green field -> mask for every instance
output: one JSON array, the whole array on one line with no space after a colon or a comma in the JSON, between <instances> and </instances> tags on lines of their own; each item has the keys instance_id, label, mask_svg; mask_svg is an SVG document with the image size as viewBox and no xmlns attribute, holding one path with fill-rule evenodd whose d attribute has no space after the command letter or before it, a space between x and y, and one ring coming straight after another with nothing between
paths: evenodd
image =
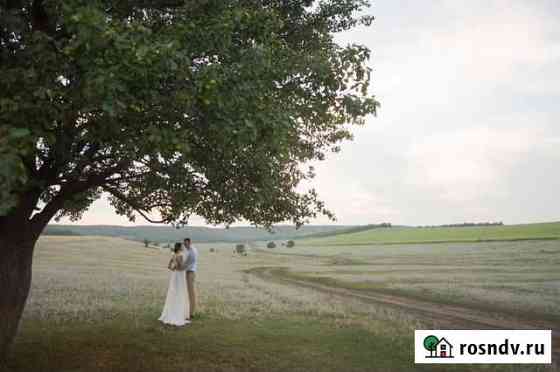
<instances>
[{"instance_id":1,"label":"green field","mask_svg":"<svg viewBox=\"0 0 560 372\"><path fill-rule=\"evenodd\" d=\"M461 243L355 246L351 245L313 246L300 246L270 250L271 254L281 256L299 257L306 265L295 264L288 267L282 274L289 277L351 290L396 295L408 298L424 300L437 304L457 304L471 309L512 315L520 318L536 320L547 319L560 327L560 241L516 241L510 242Z\"/></svg>"},{"instance_id":2,"label":"green field","mask_svg":"<svg viewBox=\"0 0 560 372\"><path fill-rule=\"evenodd\" d=\"M143 248L142 244L120 239L93 237L43 237L36 251L32 291L9 362L10 371L408 371L556 371L555 366L447 366L415 365L413 361L413 331L420 328L453 327L480 328L480 319L497 326L518 327L538 321L559 330L560 286L560 245L554 241L499 243L370 246L303 246L269 249L252 246L247 257L233 255L233 244L197 244L201 257L197 284L200 292L200 318L188 327L177 329L162 326L157 320L163 304L168 280L166 251ZM395 306L380 300L379 295L400 299L404 305ZM454 312L445 321L438 316L451 304ZM462 320L460 312L467 312L469 317ZM419 305L426 307L421 314L417 311Z\"/></svg>"},{"instance_id":3,"label":"green field","mask_svg":"<svg viewBox=\"0 0 560 372\"><path fill-rule=\"evenodd\" d=\"M360 232L347 234L339 234L324 238L301 240L300 244L317 246L334 245L353 245L386 244L434 243L457 242L513 241L518 240L555 240L560 239L560 222L518 225L467 227L435 227L431 228L409 227L378 228Z\"/></svg>"}]
</instances>

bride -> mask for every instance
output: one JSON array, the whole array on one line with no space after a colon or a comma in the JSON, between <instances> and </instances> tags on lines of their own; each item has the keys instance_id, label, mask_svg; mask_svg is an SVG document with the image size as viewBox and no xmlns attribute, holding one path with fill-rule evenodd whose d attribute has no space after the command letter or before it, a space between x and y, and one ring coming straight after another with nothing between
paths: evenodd
<instances>
[{"instance_id":1,"label":"bride","mask_svg":"<svg viewBox=\"0 0 560 372\"><path fill-rule=\"evenodd\" d=\"M159 319L163 323L176 326L182 326L190 323L189 316L189 311L188 296L186 282L186 277L184 269L185 253L182 247L181 243L175 243L172 256L169 262L168 267L171 272L168 290L164 307L161 315Z\"/></svg>"}]
</instances>

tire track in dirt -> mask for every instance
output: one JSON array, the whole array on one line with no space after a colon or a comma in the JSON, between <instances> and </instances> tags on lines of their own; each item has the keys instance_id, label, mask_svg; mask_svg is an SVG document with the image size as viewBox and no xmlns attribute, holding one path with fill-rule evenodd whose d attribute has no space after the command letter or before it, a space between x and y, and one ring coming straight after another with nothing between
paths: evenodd
<instances>
[{"instance_id":1,"label":"tire track in dirt","mask_svg":"<svg viewBox=\"0 0 560 372\"><path fill-rule=\"evenodd\" d=\"M257 267L245 271L264 280L291 285L308 288L332 295L356 299L366 302L390 306L414 315L424 322L428 321L442 329L552 329L552 360L555 367L560 367L560 325L547 321L540 321L520 319L512 316L467 308L462 306L430 302L400 295L383 293L372 290L360 290L329 286L308 280L291 278L283 275L289 269L285 267Z\"/></svg>"}]
</instances>

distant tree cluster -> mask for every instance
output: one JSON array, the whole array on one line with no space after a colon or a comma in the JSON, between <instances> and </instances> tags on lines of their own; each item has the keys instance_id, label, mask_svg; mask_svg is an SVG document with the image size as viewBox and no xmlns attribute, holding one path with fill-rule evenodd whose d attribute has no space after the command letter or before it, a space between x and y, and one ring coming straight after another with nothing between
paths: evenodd
<instances>
[{"instance_id":1,"label":"distant tree cluster","mask_svg":"<svg viewBox=\"0 0 560 372\"><path fill-rule=\"evenodd\" d=\"M318 238L334 236L338 235L355 233L374 229L383 228L393 228L392 224L388 222L385 222L377 224L370 224L340 229L333 231L322 232L310 234L308 234L304 237L309 238Z\"/></svg>"},{"instance_id":2,"label":"distant tree cluster","mask_svg":"<svg viewBox=\"0 0 560 372\"><path fill-rule=\"evenodd\" d=\"M235 253L240 254L242 255L246 253L246 248L244 244L237 244L235 247Z\"/></svg>"},{"instance_id":3,"label":"distant tree cluster","mask_svg":"<svg viewBox=\"0 0 560 372\"><path fill-rule=\"evenodd\" d=\"M291 248L295 246L295 242L292 240L288 240L286 243L287 248Z\"/></svg>"},{"instance_id":4,"label":"distant tree cluster","mask_svg":"<svg viewBox=\"0 0 560 372\"><path fill-rule=\"evenodd\" d=\"M388 228L392 227L392 224L387 222L383 222L385 223L375 224L371 224L367 225L367 227L372 228Z\"/></svg>"},{"instance_id":5,"label":"distant tree cluster","mask_svg":"<svg viewBox=\"0 0 560 372\"><path fill-rule=\"evenodd\" d=\"M449 227L471 227L492 226L502 226L505 224L501 221L497 222L483 222L477 223L471 222L467 222L459 224L453 224L435 225L417 226L420 228L428 228Z\"/></svg>"},{"instance_id":6,"label":"distant tree cluster","mask_svg":"<svg viewBox=\"0 0 560 372\"><path fill-rule=\"evenodd\" d=\"M65 229L51 229L47 228L43 231L42 235L59 236L79 236L81 235L73 231Z\"/></svg>"},{"instance_id":7,"label":"distant tree cluster","mask_svg":"<svg viewBox=\"0 0 560 372\"><path fill-rule=\"evenodd\" d=\"M272 241L271 241L267 243L267 248L273 249L271 248L276 248L276 243Z\"/></svg>"}]
</instances>

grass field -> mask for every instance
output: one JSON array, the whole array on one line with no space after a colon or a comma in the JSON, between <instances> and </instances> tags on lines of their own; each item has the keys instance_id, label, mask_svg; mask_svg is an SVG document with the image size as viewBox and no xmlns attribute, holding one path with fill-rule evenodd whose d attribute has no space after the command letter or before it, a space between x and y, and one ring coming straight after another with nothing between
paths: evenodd
<instances>
[{"instance_id":1,"label":"grass field","mask_svg":"<svg viewBox=\"0 0 560 372\"><path fill-rule=\"evenodd\" d=\"M293 278L304 279L337 287L392 294L413 298L428 300L434 303L456 304L479 310L490 310L534 320L547 319L560 326L560 241L516 241L509 242L426 244L409 245L335 246L318 247L308 246L275 249L274 254L298 255L308 263L303 266L292 266L285 273ZM313 264L314 257L321 259Z\"/></svg>"},{"instance_id":2,"label":"grass field","mask_svg":"<svg viewBox=\"0 0 560 372\"><path fill-rule=\"evenodd\" d=\"M391 306L354 295L354 291L373 295L380 289L413 299L420 297L435 305L451 302L470 304L467 298L458 298L453 292L464 287L463 296L471 296L470 306L482 311L491 306L508 318L510 309L519 317L531 320L544 317L556 325L560 277L553 271L560 261L560 248L556 242L529 242L511 247L485 245L450 247L444 245L355 247L347 246L285 248L270 250L251 249L247 258L232 254L232 245L215 244L197 245L201 254L198 279L201 317L190 326L178 329L162 326L156 321L162 308L168 280L167 253L144 248L138 243L112 238L84 237L47 237L41 239L36 252L32 292L9 363L11 371L377 371L552 371L552 366L419 366L413 364L413 329L439 326L438 321L398 306ZM275 268L272 278L257 274L264 268Z\"/></svg>"},{"instance_id":3,"label":"grass field","mask_svg":"<svg viewBox=\"0 0 560 372\"><path fill-rule=\"evenodd\" d=\"M340 245L398 244L427 243L468 242L535 240L560 240L560 222L535 224L494 226L460 227L442 227L426 228L408 227L378 228L356 233L340 234L323 238L301 240L301 244L313 246Z\"/></svg>"}]
</instances>

